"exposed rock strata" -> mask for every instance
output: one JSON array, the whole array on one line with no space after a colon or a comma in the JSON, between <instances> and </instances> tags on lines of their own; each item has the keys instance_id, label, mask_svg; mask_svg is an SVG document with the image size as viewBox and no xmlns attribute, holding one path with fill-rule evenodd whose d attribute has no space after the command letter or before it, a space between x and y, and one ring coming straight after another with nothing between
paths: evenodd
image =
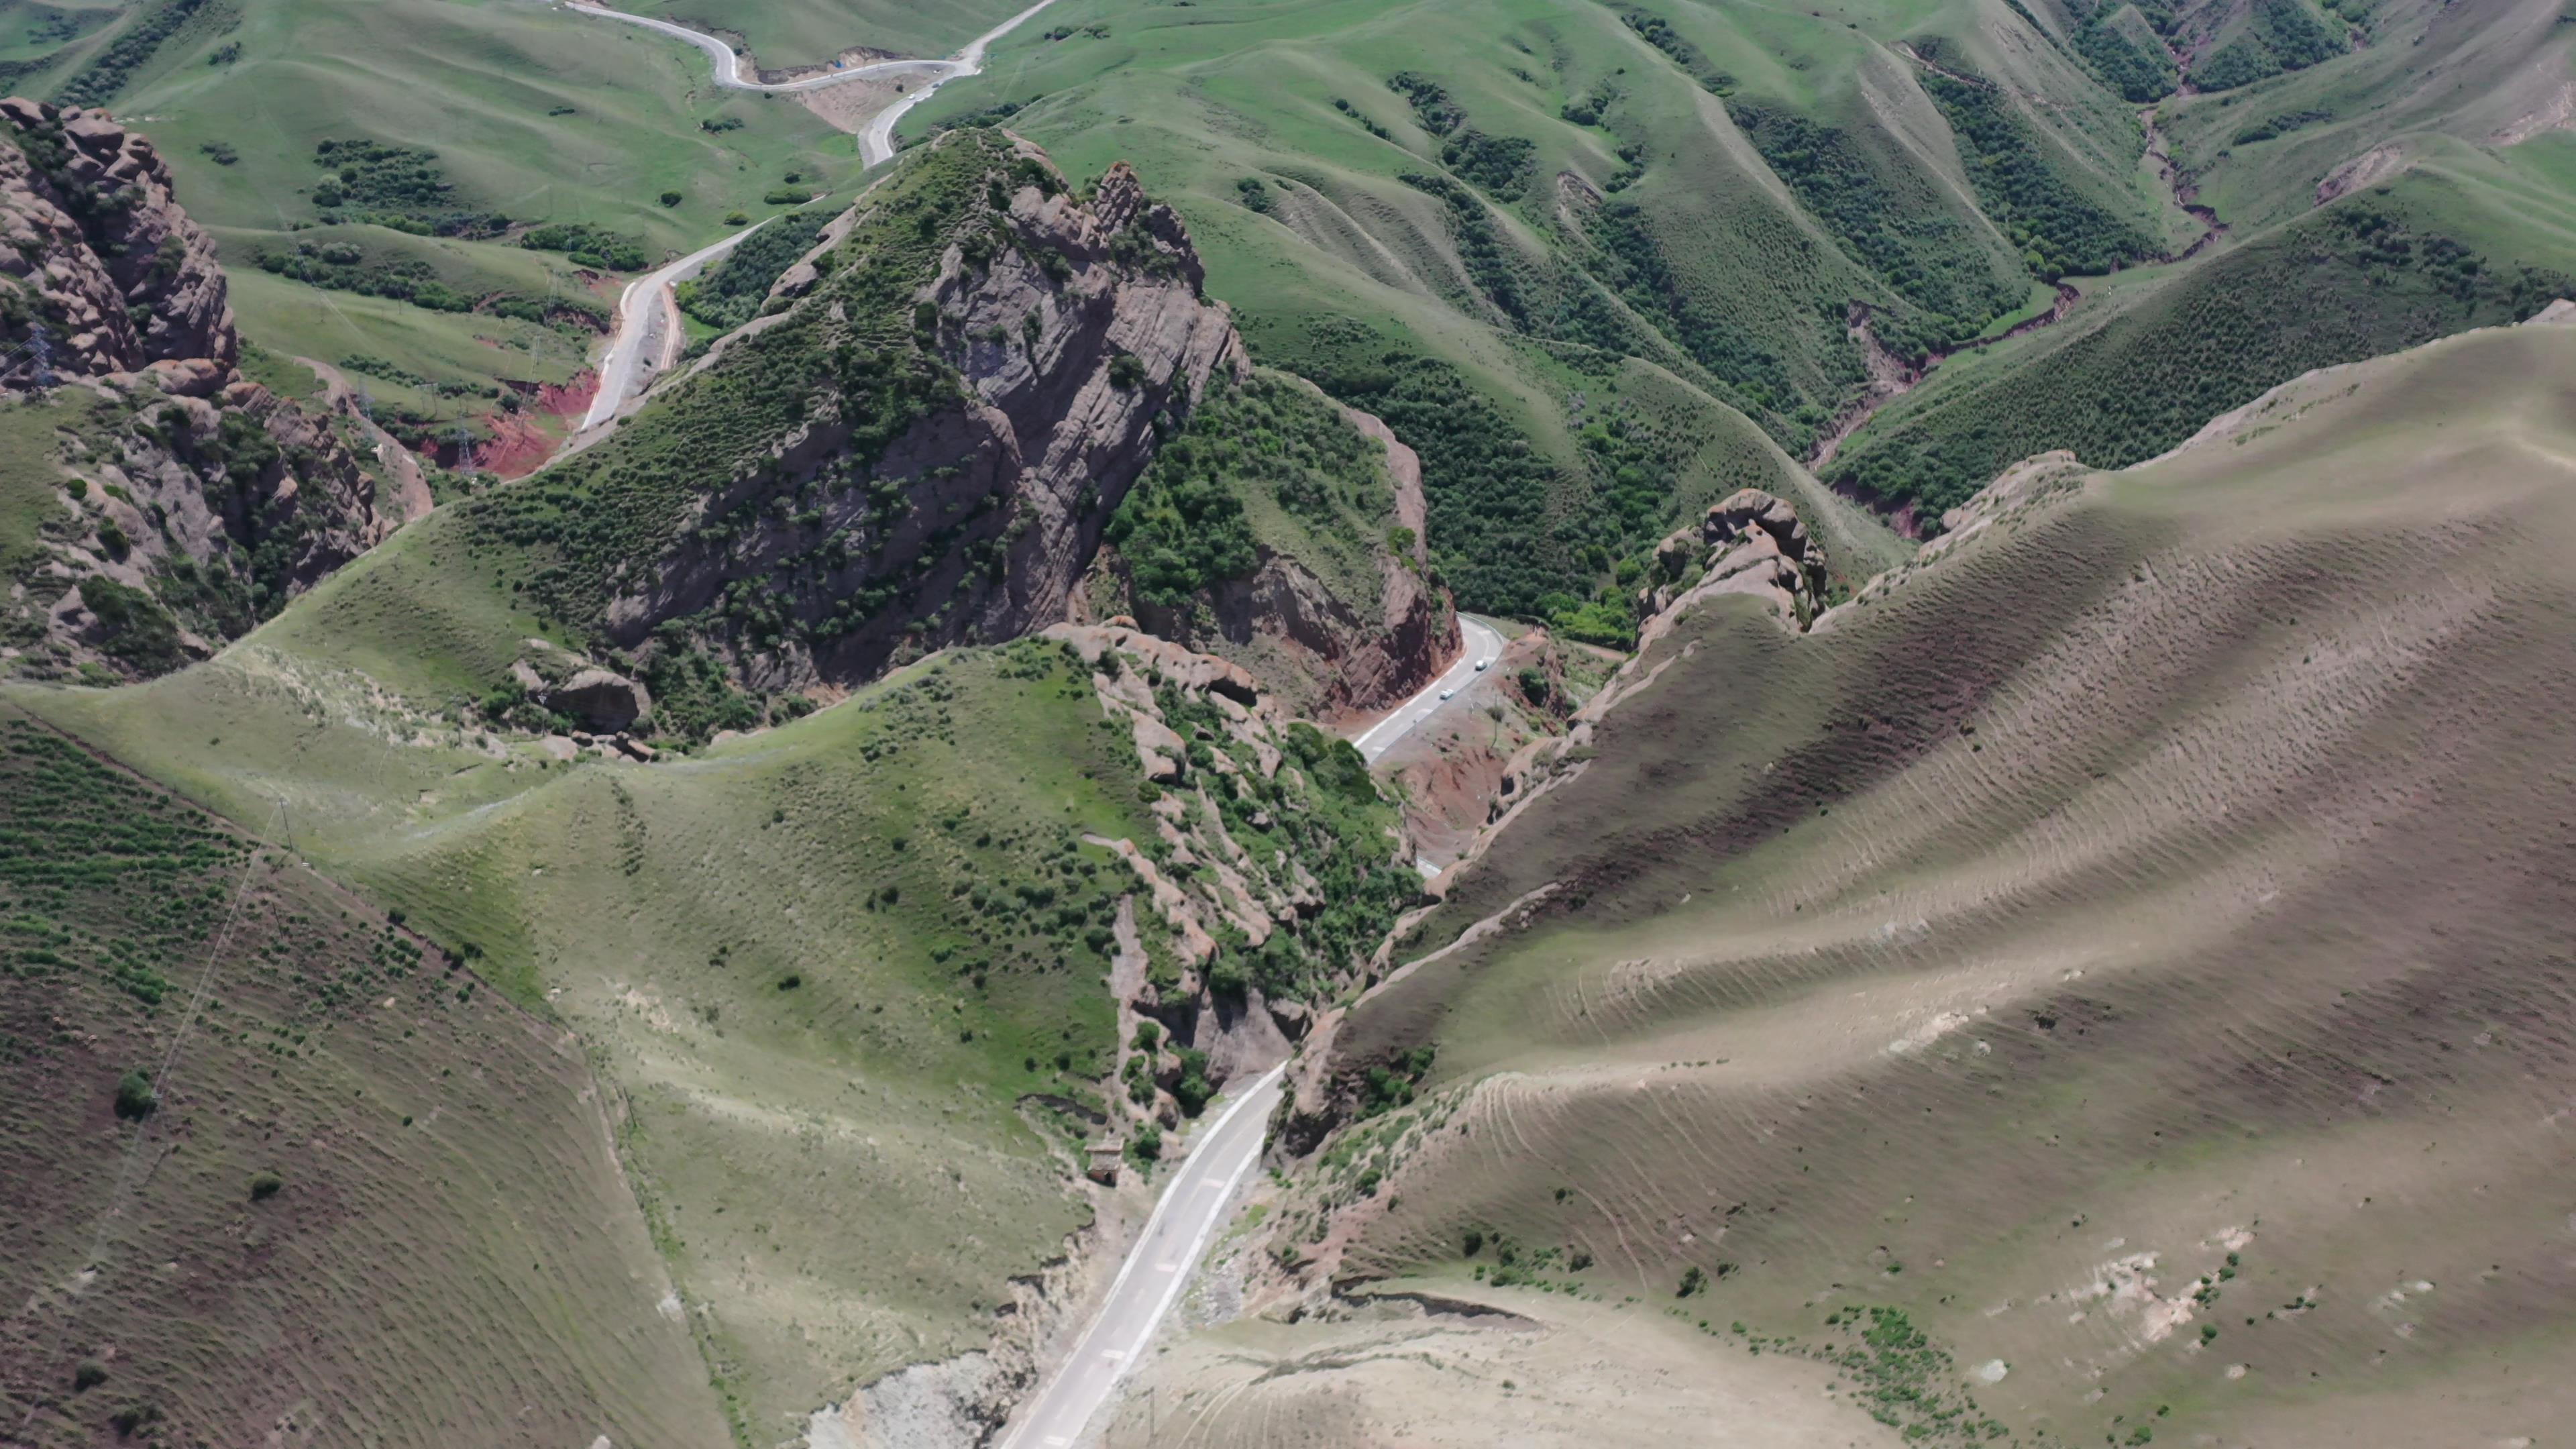
<instances>
[{"instance_id":1,"label":"exposed rock strata","mask_svg":"<svg viewBox=\"0 0 2576 1449\"><path fill-rule=\"evenodd\" d=\"M934 194L899 175L863 198L776 282L763 314L715 346L690 374L734 366L763 334L791 325L862 337L881 324L856 312L888 303L847 283L883 247L888 218L923 212L954 228L935 264L903 302L913 341L955 386L880 451L861 432L870 419L821 404L752 467L717 482L673 545L648 566L625 569L600 617L606 646L645 652L662 624L682 619L759 691L827 689L855 683L938 646L1004 641L1061 621L1137 611L1130 605L1097 610L1084 597L1109 516L1219 375L1241 383L1251 369L1227 308L1201 294L1205 271L1177 212L1150 199L1129 167L1114 165L1084 199L1026 141L952 132L933 146L986 148L982 179ZM1146 627L1253 662L1305 712L1328 715L1381 702L1418 686L1453 649L1457 630L1445 594L1424 581L1419 462L1375 420L1353 414L1350 423L1385 442L1398 522L1418 539L1409 562L1380 547L1381 599L1338 599L1303 562L1275 554L1211 591L1217 638L1159 616ZM752 632L716 622L757 578L779 622ZM1228 648L1260 640L1268 653Z\"/></svg>"},{"instance_id":2,"label":"exposed rock strata","mask_svg":"<svg viewBox=\"0 0 2576 1449\"><path fill-rule=\"evenodd\" d=\"M10 249L0 251L0 317L12 355L0 372L0 380L22 384L47 363L58 372L86 376L138 371L155 362L203 360L218 377L237 361L238 341L213 243L177 204L168 168L148 140L112 122L101 110L61 109L14 96L0 102L0 112L15 129L16 146L0 147L0 225ZM50 339L41 359L29 344L38 324Z\"/></svg>"},{"instance_id":3,"label":"exposed rock strata","mask_svg":"<svg viewBox=\"0 0 2576 1449\"><path fill-rule=\"evenodd\" d=\"M0 406L49 409L61 470L37 533L40 547L9 582L5 653L12 672L51 676L85 665L136 678L174 668L240 634L427 507L423 491L364 466L345 419L309 414L238 374L239 341L212 243L175 202L169 171L149 142L97 113L12 98L0 102L10 140L0 150L0 344Z\"/></svg>"},{"instance_id":4,"label":"exposed rock strata","mask_svg":"<svg viewBox=\"0 0 2576 1449\"><path fill-rule=\"evenodd\" d=\"M918 316L936 319L936 350L961 384L957 401L921 419L874 460L872 475L904 490L897 518L877 525L870 488L834 492L809 520L764 519L753 537L691 538L608 606L607 635L622 648L640 645L663 620L698 614L737 580L782 568L820 533L865 536L865 551L781 602L797 618L818 617L891 577L903 579L902 600L822 642L790 641L735 653L748 680L766 689L853 682L930 647L1013 638L1062 619L1098 544L1102 525L1154 452L1161 419L1186 413L1216 370L1248 367L1225 306L1202 298L1203 269L1176 212L1150 200L1122 162L1081 202L1061 185L1020 184L993 216L1014 240L979 267L952 243L913 302ZM791 484L833 468L851 448L851 423L820 415L777 444L775 477ZM811 256L782 276L777 293L800 307L842 306ZM720 495L707 502L709 516L722 515L736 500ZM1044 165L1043 156L1023 143L1018 158Z\"/></svg>"},{"instance_id":5,"label":"exposed rock strata","mask_svg":"<svg viewBox=\"0 0 2576 1449\"><path fill-rule=\"evenodd\" d=\"M1310 787L1296 762L1289 721L1245 669L1129 627L1062 624L1046 630L1092 665L1094 689L1108 718L1127 728L1145 773L1162 787L1150 806L1157 837L1149 842L1094 841L1113 848L1138 878L1136 909L1160 919L1175 960L1162 978L1141 981L1122 1004L1121 1042L1131 1041L1136 1020L1158 1022L1166 1045L1202 1051L1210 1084L1283 1060L1313 1017L1303 1003L1267 1000L1257 985L1219 991L1210 981L1225 938L1257 951L1277 933L1293 933L1326 904L1308 865L1284 851L1256 852L1236 837L1218 800L1267 801L1260 810L1297 810ZM1165 716L1161 693L1214 707L1193 728L1222 734L1185 740ZM1154 1114L1174 1122L1177 1060L1165 1051L1155 1061ZM1411 842L1390 835L1375 866L1410 877ZM1364 963L1334 963L1334 983L1345 983Z\"/></svg>"}]
</instances>

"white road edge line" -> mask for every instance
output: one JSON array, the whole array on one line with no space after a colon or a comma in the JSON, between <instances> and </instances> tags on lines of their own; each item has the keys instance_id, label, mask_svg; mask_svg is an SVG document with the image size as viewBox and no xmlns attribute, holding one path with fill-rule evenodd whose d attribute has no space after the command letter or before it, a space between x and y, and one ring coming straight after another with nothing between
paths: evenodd
<instances>
[{"instance_id":1,"label":"white road edge line","mask_svg":"<svg viewBox=\"0 0 2576 1449\"><path fill-rule=\"evenodd\" d=\"M1457 659L1442 673L1352 741L1371 764L1413 727L1435 714L1440 703L1438 692L1444 688L1464 688L1463 680L1473 679L1475 660L1498 658L1504 643L1498 630L1464 614L1458 615L1463 647ZM1395 734L1375 744L1370 743L1383 732L1399 725ZM1414 712L1427 701L1430 707Z\"/></svg>"},{"instance_id":2,"label":"white road edge line","mask_svg":"<svg viewBox=\"0 0 2576 1449\"><path fill-rule=\"evenodd\" d=\"M1025 1402L1032 1412L1039 1410L1064 1377L1091 1353L1091 1341L1107 1317L1105 1312L1095 1318L1065 1360ZM1283 1075L1287 1064L1283 1062L1256 1080L1208 1127L1201 1151L1215 1147L1232 1119ZM1148 1319L1137 1346L1140 1350L1149 1343L1189 1278L1187 1271L1176 1271ZM1167 1188L1136 1239L1138 1248L1150 1241L1166 1212L1182 1194L1178 1190L1190 1164L1185 1160L1171 1187ZM1144 1256L1132 1249L1102 1301L1104 1310L1115 1303L1121 1290ZM1178 1262L1193 1267L1218 1221L1212 1212ZM1259 1157L1257 1146L1227 1180L1227 1198ZM1025 1422L1002 1441L1001 1449L1012 1449L1027 1431ZM1110 1378L1111 1387L1124 1375L1123 1361L1121 1371Z\"/></svg>"}]
</instances>

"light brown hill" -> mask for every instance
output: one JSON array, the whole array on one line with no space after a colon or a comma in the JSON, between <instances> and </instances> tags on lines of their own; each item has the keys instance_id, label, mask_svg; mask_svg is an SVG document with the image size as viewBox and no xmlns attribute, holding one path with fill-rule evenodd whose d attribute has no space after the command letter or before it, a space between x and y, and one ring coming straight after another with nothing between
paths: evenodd
<instances>
[{"instance_id":1,"label":"light brown hill","mask_svg":"<svg viewBox=\"0 0 2576 1449\"><path fill-rule=\"evenodd\" d=\"M1958 1416L1876 1402L1937 1442L2082 1443L2540 1443L2570 1409L2576 993L2568 930L2576 912L2576 329L2483 331L2287 385L2166 459L2119 475L2066 476L1957 521L1961 539L1797 637L1749 601L1719 599L1685 617L1632 667L1641 680L1458 886L1402 962L1519 903L1498 926L1395 977L1340 1025L1331 1072L1346 1115L1431 1046L1418 1129L1403 1110L1338 1137L1312 1176L1340 1207L1325 1231L1286 1206L1320 1272L1435 1275L1526 1273L1788 1352L1856 1351L1853 1306L1901 1309L1928 1337L1912 1378L1845 1359L1847 1392L1917 1385Z\"/></svg>"}]
</instances>

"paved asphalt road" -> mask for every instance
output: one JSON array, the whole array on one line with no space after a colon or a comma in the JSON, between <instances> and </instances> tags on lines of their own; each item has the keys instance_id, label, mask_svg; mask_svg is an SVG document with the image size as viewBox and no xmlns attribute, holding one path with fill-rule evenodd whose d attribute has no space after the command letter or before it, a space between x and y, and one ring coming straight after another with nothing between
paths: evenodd
<instances>
[{"instance_id":1,"label":"paved asphalt road","mask_svg":"<svg viewBox=\"0 0 2576 1449\"><path fill-rule=\"evenodd\" d=\"M1123 1375L1147 1350L1162 1319L1179 1296L1223 1216L1235 1189L1256 1164L1270 1117L1283 1092L1283 1064L1254 1081L1206 1126L1167 1188L1112 1285L1105 1303L1074 1349L1001 1442L1001 1449L1064 1449L1075 1442Z\"/></svg>"},{"instance_id":2,"label":"paved asphalt road","mask_svg":"<svg viewBox=\"0 0 2576 1449\"><path fill-rule=\"evenodd\" d=\"M1368 763L1375 764L1393 744L1448 704L1439 697L1443 690L1461 690L1477 675L1476 662L1498 659L1505 641L1494 628L1462 614L1458 618L1465 647L1456 661L1436 679L1353 740Z\"/></svg>"},{"instance_id":3,"label":"paved asphalt road","mask_svg":"<svg viewBox=\"0 0 2576 1449\"><path fill-rule=\"evenodd\" d=\"M636 390L640 379L643 345L653 313L667 290L712 260L723 255L765 223L766 219L629 283L620 297L617 332L598 364L599 388L581 426L583 431L600 426L613 418L619 406Z\"/></svg>"},{"instance_id":4,"label":"paved asphalt road","mask_svg":"<svg viewBox=\"0 0 2576 1449\"><path fill-rule=\"evenodd\" d=\"M719 87L754 92L788 93L821 88L853 79L872 77L887 78L917 72L933 72L945 77L955 63L942 60L905 59L843 68L790 82L772 83L741 80L738 71L739 58L729 45L712 35L669 21L569 0L566 8L582 14L614 19L649 28L688 42L705 52L714 63L715 79Z\"/></svg>"}]
</instances>

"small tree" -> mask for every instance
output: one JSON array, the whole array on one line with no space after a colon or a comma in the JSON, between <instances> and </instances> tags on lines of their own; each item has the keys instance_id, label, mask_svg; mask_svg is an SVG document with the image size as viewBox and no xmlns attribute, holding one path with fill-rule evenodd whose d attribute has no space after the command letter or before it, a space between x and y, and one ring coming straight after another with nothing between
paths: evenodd
<instances>
[{"instance_id":1,"label":"small tree","mask_svg":"<svg viewBox=\"0 0 2576 1449\"><path fill-rule=\"evenodd\" d=\"M1229 999L1242 999L1251 985L1243 964L1229 954L1210 963L1207 969L1206 979L1209 990L1218 997Z\"/></svg>"},{"instance_id":2,"label":"small tree","mask_svg":"<svg viewBox=\"0 0 2576 1449\"><path fill-rule=\"evenodd\" d=\"M275 1172L263 1170L253 1175L249 1183L249 1192L252 1202L262 1202L274 1196L283 1188L283 1178Z\"/></svg>"},{"instance_id":3,"label":"small tree","mask_svg":"<svg viewBox=\"0 0 2576 1449\"><path fill-rule=\"evenodd\" d=\"M1688 1268L1681 1277L1677 1297L1685 1298L1697 1295L1705 1290L1707 1279L1703 1269L1695 1265Z\"/></svg>"},{"instance_id":4,"label":"small tree","mask_svg":"<svg viewBox=\"0 0 2576 1449\"><path fill-rule=\"evenodd\" d=\"M659 200L665 208L678 206L683 198L683 194L677 190L665 190L660 193Z\"/></svg>"},{"instance_id":5,"label":"small tree","mask_svg":"<svg viewBox=\"0 0 2576 1449\"><path fill-rule=\"evenodd\" d=\"M1182 1068L1182 1075L1172 1088L1173 1096L1186 1115L1197 1116L1215 1091L1205 1076L1206 1057L1204 1053L1193 1049L1181 1049L1178 1054Z\"/></svg>"},{"instance_id":6,"label":"small tree","mask_svg":"<svg viewBox=\"0 0 2576 1449\"><path fill-rule=\"evenodd\" d=\"M115 1111L120 1118L132 1121L140 1121L149 1116L158 1106L157 1094L148 1076L139 1070L130 1070L119 1080L115 1098Z\"/></svg>"}]
</instances>

